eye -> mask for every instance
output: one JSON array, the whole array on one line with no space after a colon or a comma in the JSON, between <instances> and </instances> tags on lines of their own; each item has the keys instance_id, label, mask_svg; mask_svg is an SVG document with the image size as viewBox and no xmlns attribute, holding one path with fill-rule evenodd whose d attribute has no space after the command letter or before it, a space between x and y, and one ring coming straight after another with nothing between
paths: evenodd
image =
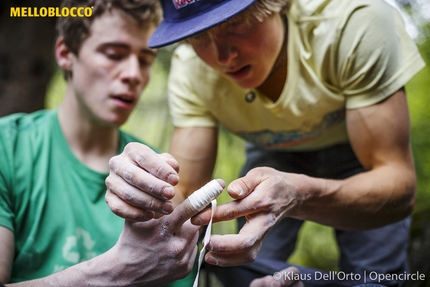
<instances>
[{"instance_id":1,"label":"eye","mask_svg":"<svg viewBox=\"0 0 430 287\"><path fill-rule=\"evenodd\" d=\"M203 34L199 34L192 37L187 40L188 43L194 46L198 46L203 47L209 45L211 41L211 36L210 38L209 33L201 33Z\"/></svg>"},{"instance_id":2,"label":"eye","mask_svg":"<svg viewBox=\"0 0 430 287\"><path fill-rule=\"evenodd\" d=\"M117 61L123 59L126 55L126 51L125 51L122 49L118 48L114 48L110 47L111 48L107 48L103 51L107 58L111 59L112 60Z\"/></svg>"},{"instance_id":3,"label":"eye","mask_svg":"<svg viewBox=\"0 0 430 287\"><path fill-rule=\"evenodd\" d=\"M244 23L245 22L241 19L237 19L237 20L232 21L228 23L230 27L237 27Z\"/></svg>"},{"instance_id":4,"label":"eye","mask_svg":"<svg viewBox=\"0 0 430 287\"><path fill-rule=\"evenodd\" d=\"M139 63L141 67L148 67L152 65L154 61L154 59L148 59L148 57L144 57L142 58L143 57L139 58Z\"/></svg>"},{"instance_id":5,"label":"eye","mask_svg":"<svg viewBox=\"0 0 430 287\"><path fill-rule=\"evenodd\" d=\"M247 33L249 26L250 26L248 22L243 19L239 19L234 21L228 22L228 24L227 29L228 33L235 34L242 34Z\"/></svg>"},{"instance_id":6,"label":"eye","mask_svg":"<svg viewBox=\"0 0 430 287\"><path fill-rule=\"evenodd\" d=\"M148 67L152 66L156 58L156 54L145 52L141 52L143 53L138 54L138 59L140 66L145 68Z\"/></svg>"}]
</instances>

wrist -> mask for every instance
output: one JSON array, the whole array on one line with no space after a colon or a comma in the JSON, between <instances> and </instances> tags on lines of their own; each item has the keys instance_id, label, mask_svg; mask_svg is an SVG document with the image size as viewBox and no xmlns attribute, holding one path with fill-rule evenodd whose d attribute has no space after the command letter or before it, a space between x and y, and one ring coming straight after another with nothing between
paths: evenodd
<instances>
[{"instance_id":1,"label":"wrist","mask_svg":"<svg viewBox=\"0 0 430 287\"><path fill-rule=\"evenodd\" d=\"M301 174L297 174L296 181L296 185L298 193L296 198L298 202L295 204L295 208L291 212L291 217L303 220L310 220L309 216L312 217L312 213L321 208L322 205L325 205L327 198L331 196L328 194L327 185L328 184L326 179L316 178Z\"/></svg>"}]
</instances>

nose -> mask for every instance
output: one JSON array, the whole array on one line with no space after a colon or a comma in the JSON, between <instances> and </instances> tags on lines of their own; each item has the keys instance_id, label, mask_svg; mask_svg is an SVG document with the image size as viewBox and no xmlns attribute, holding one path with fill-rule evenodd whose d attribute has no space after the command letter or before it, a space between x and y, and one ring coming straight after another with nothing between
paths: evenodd
<instances>
[{"instance_id":1,"label":"nose","mask_svg":"<svg viewBox=\"0 0 430 287\"><path fill-rule=\"evenodd\" d=\"M231 42L214 37L214 43L216 51L217 59L218 64L223 65L227 65L238 56L238 51L237 49Z\"/></svg>"},{"instance_id":2,"label":"nose","mask_svg":"<svg viewBox=\"0 0 430 287\"><path fill-rule=\"evenodd\" d=\"M121 80L133 86L135 86L139 84L143 81L143 78L140 66L139 58L135 55L130 55L126 61L124 61L123 70L122 68L121 74Z\"/></svg>"}]
</instances>

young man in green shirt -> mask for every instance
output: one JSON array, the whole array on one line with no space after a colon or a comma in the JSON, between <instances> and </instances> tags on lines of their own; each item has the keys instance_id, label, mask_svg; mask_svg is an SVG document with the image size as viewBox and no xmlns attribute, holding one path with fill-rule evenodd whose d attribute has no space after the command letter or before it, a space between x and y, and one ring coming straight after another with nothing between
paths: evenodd
<instances>
[{"instance_id":1,"label":"young man in green shirt","mask_svg":"<svg viewBox=\"0 0 430 287\"><path fill-rule=\"evenodd\" d=\"M105 179L108 174L110 158L122 151L126 144L138 140L118 129L129 117L150 77L150 73L157 51L148 47L147 41L162 17L158 1L152 0L125 1L119 0L97 1L83 1L67 0L64 5L70 7L93 7L92 17L75 17L59 18L57 27L59 35L55 48L56 61L64 72L67 82L67 87L63 102L58 109L40 111L30 114L15 114L0 119L0 283L17 283L10 286L134 286L160 286L187 275L192 268L196 252L198 228L185 221L189 216L185 213L142 224L125 221L113 214L105 202ZM161 154L160 158L170 163L174 168L177 164L169 156ZM167 214L173 210L168 203L165 207Z\"/></svg>"}]
</instances>

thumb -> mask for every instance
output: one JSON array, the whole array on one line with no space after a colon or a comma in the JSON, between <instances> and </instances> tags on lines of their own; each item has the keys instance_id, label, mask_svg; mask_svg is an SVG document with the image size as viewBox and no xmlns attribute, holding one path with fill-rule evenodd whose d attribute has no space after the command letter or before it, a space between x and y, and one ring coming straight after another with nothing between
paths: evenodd
<instances>
[{"instance_id":1,"label":"thumb","mask_svg":"<svg viewBox=\"0 0 430 287\"><path fill-rule=\"evenodd\" d=\"M173 210L173 212L167 216L173 228L179 228L190 218L198 213L211 203L211 201L221 194L225 186L224 180L219 179L211 181L198 190L192 194Z\"/></svg>"},{"instance_id":2,"label":"thumb","mask_svg":"<svg viewBox=\"0 0 430 287\"><path fill-rule=\"evenodd\" d=\"M248 196L262 181L260 174L257 174L255 170L250 170L244 177L237 179L230 183L227 190L230 196L235 199L242 199Z\"/></svg>"}]
</instances>

